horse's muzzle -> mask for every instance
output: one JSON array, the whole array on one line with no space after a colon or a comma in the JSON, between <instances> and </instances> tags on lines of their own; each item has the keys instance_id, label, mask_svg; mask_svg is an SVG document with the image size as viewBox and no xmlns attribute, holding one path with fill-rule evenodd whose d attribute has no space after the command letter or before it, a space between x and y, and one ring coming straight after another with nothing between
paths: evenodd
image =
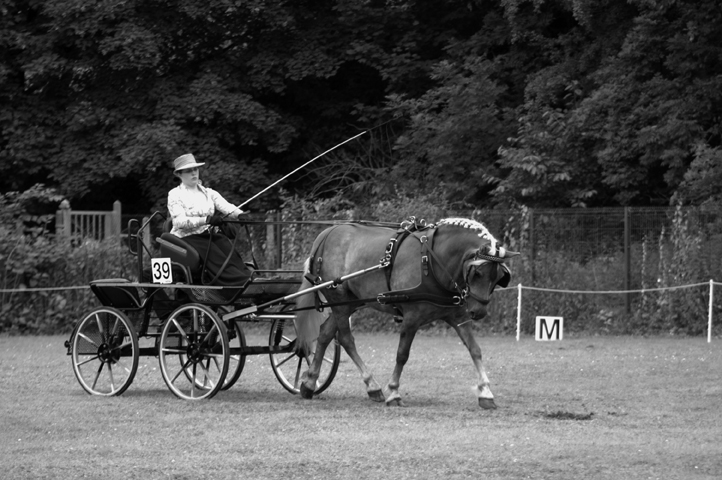
<instances>
[{"instance_id":1,"label":"horse's muzzle","mask_svg":"<svg viewBox=\"0 0 722 480\"><path fill-rule=\"evenodd\" d=\"M487 310L486 305L479 304L473 308L468 308L468 312L472 320L479 320L483 318L487 315Z\"/></svg>"}]
</instances>

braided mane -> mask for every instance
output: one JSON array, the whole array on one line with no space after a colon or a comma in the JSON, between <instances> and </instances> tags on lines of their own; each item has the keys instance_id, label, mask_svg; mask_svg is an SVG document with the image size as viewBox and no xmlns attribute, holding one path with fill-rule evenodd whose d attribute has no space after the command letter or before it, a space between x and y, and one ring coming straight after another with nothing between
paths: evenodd
<instances>
[{"instance_id":1,"label":"braided mane","mask_svg":"<svg viewBox=\"0 0 722 480\"><path fill-rule=\"evenodd\" d=\"M479 222L474 220L462 218L446 218L439 221L437 225L454 225L473 230L479 232L478 236L491 242L498 242L489 231L486 226Z\"/></svg>"},{"instance_id":2,"label":"braided mane","mask_svg":"<svg viewBox=\"0 0 722 480\"><path fill-rule=\"evenodd\" d=\"M478 232L477 236L489 242L488 246L484 247L483 251L479 250L476 257L479 258L486 258L487 260L500 261L496 258L504 258L506 255L506 249L500 246L499 243L489 231L486 226L479 222L474 220L462 218L447 218L441 220L437 225L453 225L469 229Z\"/></svg>"}]
</instances>

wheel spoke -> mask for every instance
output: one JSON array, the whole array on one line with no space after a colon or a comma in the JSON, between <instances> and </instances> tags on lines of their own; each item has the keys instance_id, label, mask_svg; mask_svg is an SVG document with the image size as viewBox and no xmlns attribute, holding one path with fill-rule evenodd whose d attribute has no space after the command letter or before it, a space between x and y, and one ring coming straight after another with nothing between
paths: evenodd
<instances>
[{"instance_id":1,"label":"wheel spoke","mask_svg":"<svg viewBox=\"0 0 722 480\"><path fill-rule=\"evenodd\" d=\"M108 364L108 370L111 388L111 392L115 392L116 391L114 378L113 373L112 366L109 362Z\"/></svg>"},{"instance_id":2,"label":"wheel spoke","mask_svg":"<svg viewBox=\"0 0 722 480\"><path fill-rule=\"evenodd\" d=\"M84 333L80 332L79 332L76 334L97 348L99 347L99 345L86 335Z\"/></svg>"},{"instance_id":3,"label":"wheel spoke","mask_svg":"<svg viewBox=\"0 0 722 480\"><path fill-rule=\"evenodd\" d=\"M188 341L187 334L180 324L178 323L177 318L172 318L173 324L174 324L179 332L180 336L187 341Z\"/></svg>"},{"instance_id":4,"label":"wheel spoke","mask_svg":"<svg viewBox=\"0 0 722 480\"><path fill-rule=\"evenodd\" d=\"M176 375L171 379L171 383L174 384L175 384L175 382L182 373L184 373L186 367L182 366Z\"/></svg>"},{"instance_id":5,"label":"wheel spoke","mask_svg":"<svg viewBox=\"0 0 722 480\"><path fill-rule=\"evenodd\" d=\"M196 364L194 364L192 368L191 389L191 398L195 398L196 382Z\"/></svg>"},{"instance_id":6,"label":"wheel spoke","mask_svg":"<svg viewBox=\"0 0 722 480\"><path fill-rule=\"evenodd\" d=\"M95 389L97 382L99 378L104 365L106 365L102 362L101 362L95 376L92 386L93 389Z\"/></svg>"},{"instance_id":7,"label":"wheel spoke","mask_svg":"<svg viewBox=\"0 0 722 480\"><path fill-rule=\"evenodd\" d=\"M283 365L287 362L293 359L296 355L292 353L286 357L281 361L277 363L276 362L276 367L279 367Z\"/></svg>"},{"instance_id":8,"label":"wheel spoke","mask_svg":"<svg viewBox=\"0 0 722 480\"><path fill-rule=\"evenodd\" d=\"M162 347L161 350L162 353L177 354L183 354L187 353L185 349L179 349L167 347Z\"/></svg>"},{"instance_id":9,"label":"wheel spoke","mask_svg":"<svg viewBox=\"0 0 722 480\"><path fill-rule=\"evenodd\" d=\"M127 343L124 343L120 345L112 347L110 350L111 351L121 351L125 348L130 345L132 345L132 341L129 340Z\"/></svg>"},{"instance_id":10,"label":"wheel spoke","mask_svg":"<svg viewBox=\"0 0 722 480\"><path fill-rule=\"evenodd\" d=\"M203 362L199 362L198 365L200 368L203 374L204 379L202 387L206 387L206 385L210 385L210 388L214 388L215 384L210 376L210 373L208 368L201 363Z\"/></svg>"},{"instance_id":11,"label":"wheel spoke","mask_svg":"<svg viewBox=\"0 0 722 480\"><path fill-rule=\"evenodd\" d=\"M88 363L99 359L99 355L94 355L94 356L84 361L75 363L76 366L80 366L84 365Z\"/></svg>"},{"instance_id":12,"label":"wheel spoke","mask_svg":"<svg viewBox=\"0 0 722 480\"><path fill-rule=\"evenodd\" d=\"M119 318L117 317L116 316L115 321L113 327L111 330L110 334L112 335L116 335L117 333L119 322Z\"/></svg>"},{"instance_id":13,"label":"wheel spoke","mask_svg":"<svg viewBox=\"0 0 722 480\"><path fill-rule=\"evenodd\" d=\"M101 336L101 338L104 333L104 328L102 324L102 321L98 313L95 314L96 322Z\"/></svg>"},{"instance_id":14,"label":"wheel spoke","mask_svg":"<svg viewBox=\"0 0 722 480\"><path fill-rule=\"evenodd\" d=\"M303 365L303 358L299 357L297 366L296 371L296 373L294 381L294 388L298 388L300 378Z\"/></svg>"}]
</instances>

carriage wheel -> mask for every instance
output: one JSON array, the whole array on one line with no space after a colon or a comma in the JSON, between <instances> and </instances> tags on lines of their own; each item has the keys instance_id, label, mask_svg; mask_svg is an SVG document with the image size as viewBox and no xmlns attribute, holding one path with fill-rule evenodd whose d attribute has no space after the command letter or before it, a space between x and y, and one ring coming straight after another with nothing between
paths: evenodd
<instances>
[{"instance_id":1,"label":"carriage wheel","mask_svg":"<svg viewBox=\"0 0 722 480\"><path fill-rule=\"evenodd\" d=\"M71 351L74 373L80 384L88 394L107 396L121 395L130 385L137 370L139 359L139 349L137 333L127 316L119 310L109 307L101 307L92 311L79 322L73 335Z\"/></svg>"},{"instance_id":2,"label":"carriage wheel","mask_svg":"<svg viewBox=\"0 0 722 480\"><path fill-rule=\"evenodd\" d=\"M280 349L281 353L270 353L271 364L274 374L283 387L292 394L300 393L301 375L309 367L309 362L313 360L313 353L309 357L308 362L302 357L293 352L292 348L296 338L296 331L293 318L278 318L273 321L270 332L269 344L272 349ZM341 347L335 338L328 346L324 355L324 359L316 386L315 394L319 394L329 387L337 372L340 359ZM316 341L312 346L312 351L315 351Z\"/></svg>"},{"instance_id":3,"label":"carriage wheel","mask_svg":"<svg viewBox=\"0 0 722 480\"><path fill-rule=\"evenodd\" d=\"M200 304L187 304L176 309L168 318L164 324L160 338L159 357L161 372L168 387L177 397L188 400L199 400L213 397L223 385L229 366L229 354L228 339L225 326L215 313L209 308Z\"/></svg>"},{"instance_id":4,"label":"carriage wheel","mask_svg":"<svg viewBox=\"0 0 722 480\"><path fill-rule=\"evenodd\" d=\"M228 329L229 343L229 366L226 378L221 389L226 390L232 387L239 379L245 365L246 355L232 352L238 352L246 347L246 338L240 323L233 320L234 329Z\"/></svg>"},{"instance_id":5,"label":"carriage wheel","mask_svg":"<svg viewBox=\"0 0 722 480\"><path fill-rule=\"evenodd\" d=\"M227 328L228 341L229 347L229 361L228 370L224 381L221 390L226 390L232 387L239 379L245 365L246 355L239 352L246 347L246 342L245 335L240 324L235 321L233 330ZM187 355L179 355L178 359L181 365L185 366L184 371L186 377L189 381L193 381L193 373L192 364L187 363ZM196 382L199 387L203 388L203 379L196 377Z\"/></svg>"}]
</instances>

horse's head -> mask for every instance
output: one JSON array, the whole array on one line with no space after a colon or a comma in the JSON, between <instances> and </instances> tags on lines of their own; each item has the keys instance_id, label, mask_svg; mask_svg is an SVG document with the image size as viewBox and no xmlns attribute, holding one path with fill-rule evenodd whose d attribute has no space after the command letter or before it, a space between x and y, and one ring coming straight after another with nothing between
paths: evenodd
<instances>
[{"instance_id":1,"label":"horse's head","mask_svg":"<svg viewBox=\"0 0 722 480\"><path fill-rule=\"evenodd\" d=\"M477 320L486 316L488 304L495 286L507 287L511 279L511 272L505 261L520 254L504 249L482 223L474 220L461 218L448 218L440 221L437 226L450 226L454 228L445 229L446 234L441 242L447 250L447 259L461 258L461 269L455 268L455 277L453 282L453 289L461 292L466 308L472 319ZM455 259L452 263L459 265Z\"/></svg>"},{"instance_id":2,"label":"horse's head","mask_svg":"<svg viewBox=\"0 0 722 480\"><path fill-rule=\"evenodd\" d=\"M467 310L473 320L479 320L487 315L487 306L496 285L506 288L511 280L511 271L504 261L520 254L517 252L512 252L501 247L497 247L496 242L492 242L468 253L463 265L465 287L463 291L467 306Z\"/></svg>"}]
</instances>

